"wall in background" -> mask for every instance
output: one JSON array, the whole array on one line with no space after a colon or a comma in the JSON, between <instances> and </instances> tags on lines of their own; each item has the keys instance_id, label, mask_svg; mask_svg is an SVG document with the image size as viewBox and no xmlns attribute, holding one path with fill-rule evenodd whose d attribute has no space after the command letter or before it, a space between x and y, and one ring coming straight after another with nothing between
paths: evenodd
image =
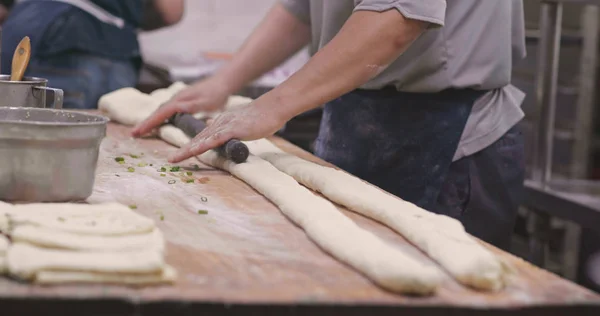
<instances>
[{"instance_id":1,"label":"wall in background","mask_svg":"<svg viewBox=\"0 0 600 316\"><path fill-rule=\"evenodd\" d=\"M145 32L140 35L140 40L144 57L149 62L161 65L174 65L181 66L197 64L202 52L211 51L232 53L239 47L267 12L276 0L254 0L250 1L230 0L186 0L186 11L184 17L180 23L171 27L152 32Z\"/></svg>"}]
</instances>

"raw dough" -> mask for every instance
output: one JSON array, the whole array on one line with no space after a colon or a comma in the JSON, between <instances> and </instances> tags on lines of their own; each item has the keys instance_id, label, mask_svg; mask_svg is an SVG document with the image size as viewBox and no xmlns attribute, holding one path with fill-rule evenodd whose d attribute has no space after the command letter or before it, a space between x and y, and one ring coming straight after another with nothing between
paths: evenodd
<instances>
[{"instance_id":1,"label":"raw dough","mask_svg":"<svg viewBox=\"0 0 600 316\"><path fill-rule=\"evenodd\" d=\"M133 126L141 122L156 110L159 106L167 101L171 98L178 92L188 86L181 82L177 82L165 89L159 89L153 92L149 95L141 92L133 88L123 88L104 95L99 99L98 108L111 119L125 125ZM253 99L239 96L230 96L224 109L227 109L248 104ZM202 118L209 117L211 113L200 112L193 115L197 118Z\"/></svg>"},{"instance_id":2,"label":"raw dough","mask_svg":"<svg viewBox=\"0 0 600 316\"><path fill-rule=\"evenodd\" d=\"M155 226L154 221L138 214L129 209L127 206L116 203L111 203L91 205L85 204L57 203L39 203L37 204L26 204L10 206L2 206L8 215L10 225L13 229L18 226L25 225L30 225L50 228L55 230L77 234L88 235L122 235L141 234L151 232Z\"/></svg>"},{"instance_id":3,"label":"raw dough","mask_svg":"<svg viewBox=\"0 0 600 316\"><path fill-rule=\"evenodd\" d=\"M135 286L139 286L168 283L175 283L177 276L177 271L172 267L167 265L163 270L157 273L145 274L109 274L93 272L53 271L42 271L36 274L34 282L40 284L54 284L77 283L110 284L122 284Z\"/></svg>"},{"instance_id":4,"label":"raw dough","mask_svg":"<svg viewBox=\"0 0 600 316\"><path fill-rule=\"evenodd\" d=\"M162 234L158 229L154 229L151 233L120 236L99 236L75 234L43 227L30 225L22 225L15 228L10 234L14 243L23 242L46 248L66 249L87 252L101 252L110 251L119 252L130 251L153 250L163 254L165 247L165 242Z\"/></svg>"},{"instance_id":5,"label":"raw dough","mask_svg":"<svg viewBox=\"0 0 600 316\"><path fill-rule=\"evenodd\" d=\"M9 246L9 242L7 238L3 235L0 234L0 275L4 274L6 271L6 259L7 251Z\"/></svg>"},{"instance_id":6,"label":"raw dough","mask_svg":"<svg viewBox=\"0 0 600 316\"><path fill-rule=\"evenodd\" d=\"M85 252L79 252L39 248L25 243L13 243L8 251L7 258L7 263L10 274L24 280L33 280L39 271L56 271L114 273L137 274L159 273L165 265L162 254L157 251L150 250L126 252L99 252L95 253Z\"/></svg>"},{"instance_id":7,"label":"raw dough","mask_svg":"<svg viewBox=\"0 0 600 316\"><path fill-rule=\"evenodd\" d=\"M213 150L198 157L202 162L228 171L247 183L278 206L282 212L303 229L312 240L328 253L352 266L386 289L399 292L425 295L433 293L440 284L440 274L437 268L420 262L387 244L373 234L359 227L355 223L345 216L330 202L316 195L296 182L293 178L281 172L259 157L249 156L247 163L237 164L219 157ZM190 140L181 130L173 127L164 130L160 137L177 146L182 146Z\"/></svg>"},{"instance_id":8,"label":"raw dough","mask_svg":"<svg viewBox=\"0 0 600 316\"><path fill-rule=\"evenodd\" d=\"M2 256L6 255L7 250L10 244L8 240L5 236L0 234L0 256Z\"/></svg>"},{"instance_id":9,"label":"raw dough","mask_svg":"<svg viewBox=\"0 0 600 316\"><path fill-rule=\"evenodd\" d=\"M466 232L460 222L450 217L434 214L391 195L378 188L342 171L316 164L284 152L267 140L247 142L252 154L260 156L281 171L291 176L304 185L321 193L332 201L345 206L358 213L383 223L399 233L435 260L454 276L460 283L482 290L497 290L503 287L506 270L501 261Z\"/></svg>"},{"instance_id":10,"label":"raw dough","mask_svg":"<svg viewBox=\"0 0 600 316\"><path fill-rule=\"evenodd\" d=\"M8 232L10 228L9 224L9 220L6 212L0 209L0 233L6 233Z\"/></svg>"}]
</instances>

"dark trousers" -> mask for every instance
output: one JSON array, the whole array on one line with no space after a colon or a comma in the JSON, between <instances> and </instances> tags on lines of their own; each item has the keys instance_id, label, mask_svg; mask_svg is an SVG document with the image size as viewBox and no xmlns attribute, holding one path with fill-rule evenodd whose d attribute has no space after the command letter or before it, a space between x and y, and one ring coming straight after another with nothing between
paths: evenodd
<instances>
[{"instance_id":1,"label":"dark trousers","mask_svg":"<svg viewBox=\"0 0 600 316\"><path fill-rule=\"evenodd\" d=\"M524 173L523 137L515 127L493 144L475 154L453 162L452 161L474 101L485 92L469 90L450 90L432 94L401 93L391 89L373 91L358 90L347 94L327 104L324 109L319 136L315 145L316 154L325 160L389 192L430 211L451 216L461 221L469 233L501 248L508 249L523 189Z\"/></svg>"},{"instance_id":2,"label":"dark trousers","mask_svg":"<svg viewBox=\"0 0 600 316\"><path fill-rule=\"evenodd\" d=\"M50 87L62 89L64 93L64 108L73 109L96 109L99 98L103 95L118 89L136 86L138 78L138 72L134 60L117 60L81 52L66 52L59 55L32 58L26 74L30 76L46 78Z\"/></svg>"}]
</instances>

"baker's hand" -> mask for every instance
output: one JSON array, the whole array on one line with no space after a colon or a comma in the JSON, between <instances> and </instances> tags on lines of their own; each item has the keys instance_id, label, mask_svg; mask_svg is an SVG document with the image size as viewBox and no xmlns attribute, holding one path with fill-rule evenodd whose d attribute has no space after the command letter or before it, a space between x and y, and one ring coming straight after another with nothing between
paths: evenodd
<instances>
[{"instance_id":1,"label":"baker's hand","mask_svg":"<svg viewBox=\"0 0 600 316\"><path fill-rule=\"evenodd\" d=\"M267 107L262 107L252 102L250 105L236 108L222 113L210 122L208 126L189 143L185 146L181 148L173 155L169 158L169 162L176 163L186 159L203 153L224 144L229 140L234 138L247 141L267 137L272 135L284 126L286 120L279 117L275 111L271 110Z\"/></svg>"},{"instance_id":2,"label":"baker's hand","mask_svg":"<svg viewBox=\"0 0 600 316\"><path fill-rule=\"evenodd\" d=\"M222 109L225 105L230 94L226 86L213 77L205 80L202 80L186 88L178 93L170 100L161 106L149 117L133 129L132 134L135 137L139 137L150 132L155 128L161 125L174 114L181 113L213 112Z\"/></svg>"}]
</instances>

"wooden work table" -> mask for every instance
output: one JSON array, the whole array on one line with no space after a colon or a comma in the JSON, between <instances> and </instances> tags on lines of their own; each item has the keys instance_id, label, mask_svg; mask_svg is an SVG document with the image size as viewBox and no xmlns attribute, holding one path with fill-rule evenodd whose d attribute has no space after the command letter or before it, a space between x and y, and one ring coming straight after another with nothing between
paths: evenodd
<instances>
[{"instance_id":1,"label":"wooden work table","mask_svg":"<svg viewBox=\"0 0 600 316\"><path fill-rule=\"evenodd\" d=\"M127 127L109 123L108 134L101 147L96 183L92 201L114 201L137 206L137 211L156 220L168 241L167 261L178 269L179 279L175 285L137 289L114 286L93 286L71 285L48 287L32 286L0 278L0 315L24 315L36 313L47 315L191 315L224 314L363 315L494 315L499 314L522 315L536 314L547 315L571 313L575 315L600 315L600 296L499 250L492 250L513 265L516 271L509 287L497 294L484 294L462 287L448 276L436 296L425 298L410 297L385 292L354 270L327 255L308 239L302 230L286 219L274 205L243 182L224 172L207 168L194 159L178 165L187 167L195 163L201 167L193 173L194 183L184 183L188 176L170 172L164 177L156 170L166 164L166 156L175 149L158 139L131 139ZM345 214L362 226L426 262L428 258L391 230L359 215L344 210ZM314 157L277 138L277 145L304 158L319 161ZM119 156L126 157L126 164L119 164L113 159ZM198 210L208 210L208 215L198 214ZM128 172L127 167L134 167L136 172ZM129 154L139 155L138 159L130 158Z\"/></svg>"}]
</instances>

